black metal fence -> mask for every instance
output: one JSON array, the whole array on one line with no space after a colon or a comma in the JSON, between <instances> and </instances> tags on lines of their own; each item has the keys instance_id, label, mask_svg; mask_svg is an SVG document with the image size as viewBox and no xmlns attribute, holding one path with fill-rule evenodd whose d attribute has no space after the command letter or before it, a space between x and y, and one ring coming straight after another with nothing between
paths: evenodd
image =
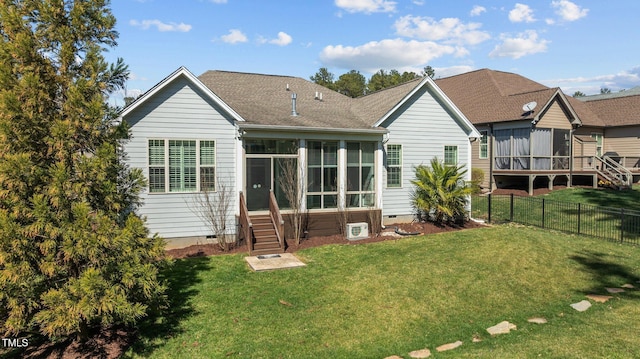
<instances>
[{"instance_id":1,"label":"black metal fence","mask_svg":"<svg viewBox=\"0 0 640 359\"><path fill-rule=\"evenodd\" d=\"M585 204L550 200L538 197L525 197L510 195L487 195L485 196L473 196L472 201L472 217L485 220L490 223L497 223L512 222L605 239L623 243L640 244L640 211L609 207L601 207Z\"/></svg>"}]
</instances>

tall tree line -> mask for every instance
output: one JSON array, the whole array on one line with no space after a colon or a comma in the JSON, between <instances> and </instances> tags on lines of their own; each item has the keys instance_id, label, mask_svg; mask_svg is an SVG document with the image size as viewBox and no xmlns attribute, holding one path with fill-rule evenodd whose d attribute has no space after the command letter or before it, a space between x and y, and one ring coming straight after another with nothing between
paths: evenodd
<instances>
[{"instance_id":1,"label":"tall tree line","mask_svg":"<svg viewBox=\"0 0 640 359\"><path fill-rule=\"evenodd\" d=\"M322 67L312 76L310 76L310 81L354 98L404 83L408 81L428 76L432 79L435 75L435 70L430 66L426 66L421 74L417 74L414 72L406 72L401 73L394 69L387 71L382 69L372 75L368 81L359 71L353 70L341 75L335 81L335 75L326 68Z\"/></svg>"}]
</instances>

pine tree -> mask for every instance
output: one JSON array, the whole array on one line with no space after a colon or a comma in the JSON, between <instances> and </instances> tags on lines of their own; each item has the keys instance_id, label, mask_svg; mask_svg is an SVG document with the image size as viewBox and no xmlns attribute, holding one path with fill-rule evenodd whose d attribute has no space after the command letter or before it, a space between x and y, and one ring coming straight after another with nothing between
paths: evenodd
<instances>
[{"instance_id":1,"label":"pine tree","mask_svg":"<svg viewBox=\"0 0 640 359\"><path fill-rule=\"evenodd\" d=\"M159 267L165 263L162 239L149 235L144 223L134 212L144 180L140 172L126 167L121 145L127 134L126 125L115 123L117 110L107 106L106 96L123 86L128 76L127 66L120 60L114 64L107 64L102 53L116 44L115 19L109 9L108 0L0 0L0 331L8 335L38 332L51 338L76 336L85 341L98 327L119 324L134 324L163 299L164 288L158 278Z\"/></svg>"}]
</instances>

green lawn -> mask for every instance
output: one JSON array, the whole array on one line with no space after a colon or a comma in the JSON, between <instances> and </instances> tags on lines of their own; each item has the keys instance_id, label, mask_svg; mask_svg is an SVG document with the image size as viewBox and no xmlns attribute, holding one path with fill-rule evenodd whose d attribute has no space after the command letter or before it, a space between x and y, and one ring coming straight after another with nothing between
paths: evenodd
<instances>
[{"instance_id":1,"label":"green lawn","mask_svg":"<svg viewBox=\"0 0 640 359\"><path fill-rule=\"evenodd\" d=\"M410 351L427 347L435 354L431 357L532 357L582 358L607 357L631 358L640 356L637 334L640 330L640 291L628 291L603 304L594 304L587 312L579 313L568 305L583 300L588 293L606 293L603 287L617 287L630 282L640 287L640 253L636 247L515 225L505 225L492 228L446 233L357 246L333 245L308 249L296 253L308 266L301 268L257 273L249 270L241 254L179 260L168 275L172 306L169 314L141 327L140 338L126 357L183 358L381 358L395 354L407 358ZM518 331L492 338L485 329L504 320L517 324ZM464 342L461 347L450 352L434 353L437 346L458 340ZM544 316L550 323L542 325L530 324L526 318ZM483 340L472 344L475 335Z\"/></svg>"},{"instance_id":2,"label":"green lawn","mask_svg":"<svg viewBox=\"0 0 640 359\"><path fill-rule=\"evenodd\" d=\"M620 191L615 190L575 188L554 191L548 194L534 197L526 196L522 197L514 196L512 208L510 195L500 195L492 196L491 211L491 223L513 222L597 237L615 241L622 241L636 245L640 244L640 188L636 187L632 190ZM472 217L488 220L488 196L474 196L472 200Z\"/></svg>"},{"instance_id":3,"label":"green lawn","mask_svg":"<svg viewBox=\"0 0 640 359\"><path fill-rule=\"evenodd\" d=\"M588 204L596 206L623 208L633 210L640 211L640 186L634 186L632 190L624 190L622 191L610 189L576 188L570 188L561 190L553 191L545 195L540 196L552 200Z\"/></svg>"}]
</instances>

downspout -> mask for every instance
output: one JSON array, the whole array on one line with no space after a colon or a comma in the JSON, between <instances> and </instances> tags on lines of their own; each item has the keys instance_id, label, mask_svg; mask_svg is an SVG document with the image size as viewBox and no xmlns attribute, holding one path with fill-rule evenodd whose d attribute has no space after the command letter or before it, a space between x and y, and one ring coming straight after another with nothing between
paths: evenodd
<instances>
[{"instance_id":1,"label":"downspout","mask_svg":"<svg viewBox=\"0 0 640 359\"><path fill-rule=\"evenodd\" d=\"M489 192L492 193L493 191L493 168L494 164L493 145L493 137L494 139L493 130L493 123L490 123L489 126L488 142L489 150L489 158L490 162L489 167L490 172L489 173Z\"/></svg>"}]
</instances>

